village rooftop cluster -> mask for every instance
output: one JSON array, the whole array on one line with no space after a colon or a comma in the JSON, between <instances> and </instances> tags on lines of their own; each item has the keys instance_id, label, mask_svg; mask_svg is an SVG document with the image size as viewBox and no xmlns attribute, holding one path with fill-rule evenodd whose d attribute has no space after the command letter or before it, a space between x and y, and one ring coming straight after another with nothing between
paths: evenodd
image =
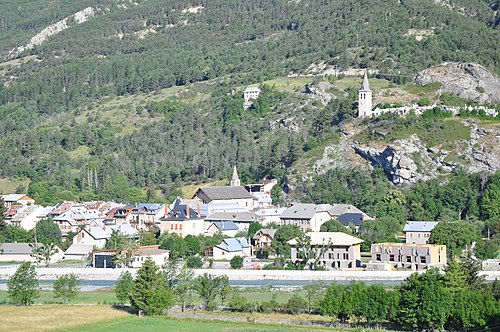
<instances>
[{"instance_id":1,"label":"village rooftop cluster","mask_svg":"<svg viewBox=\"0 0 500 332\"><path fill-rule=\"evenodd\" d=\"M61 248L51 258L51 263L63 260L75 260L90 261L93 267L100 268L116 267L112 257L117 250L104 250L113 233L118 233L132 240L137 239L141 230L157 229L161 234L168 233L184 238L188 236L212 236L219 234L225 236L221 243L206 249L204 260L230 260L236 256L241 256L248 262L264 253L272 257L272 244L277 228L286 225L296 225L307 235L314 254L305 267L314 265L329 270L363 269L376 270L443 268L447 264L446 245L429 244L430 233L438 223L434 221L408 221L404 228L404 237L400 243L376 243L371 245L371 261L362 264L360 246L363 240L355 236L361 224L374 219L354 206L347 204L292 204L286 208L272 205L271 191L277 180L264 180L259 183L241 186L236 167L234 168L230 186L200 187L191 199L178 198L171 204L140 203L127 205L115 202L87 202L81 203L66 201L54 206L41 207L29 196L22 194L2 195L7 210L4 217L7 223L30 230L42 219L51 218L58 226L64 239L73 234L71 246L65 251ZM20 243L4 243L1 248L0 261L36 261L34 251L38 244ZM138 268L149 256L159 266L169 259L170 252L153 245L135 248L129 267ZM320 232L321 226L329 220L336 220L354 231L354 236L341 232ZM301 260L303 247L298 238L289 241L291 261L295 262ZM240 235L247 233L251 224L259 221L265 228L247 236ZM264 265L252 265L252 268L262 268Z\"/></svg>"}]
</instances>

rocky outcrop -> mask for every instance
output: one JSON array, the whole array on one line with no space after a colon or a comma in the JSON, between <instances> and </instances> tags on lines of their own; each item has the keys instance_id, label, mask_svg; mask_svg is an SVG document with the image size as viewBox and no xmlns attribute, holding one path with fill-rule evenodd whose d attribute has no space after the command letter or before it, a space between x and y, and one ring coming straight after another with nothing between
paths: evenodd
<instances>
[{"instance_id":1,"label":"rocky outcrop","mask_svg":"<svg viewBox=\"0 0 500 332\"><path fill-rule=\"evenodd\" d=\"M334 85L328 82L318 82L320 83L315 83L307 84L305 89L305 93L309 94L315 99L320 101L325 105L327 105L335 96L328 92L329 90L334 89Z\"/></svg>"},{"instance_id":2,"label":"rocky outcrop","mask_svg":"<svg viewBox=\"0 0 500 332\"><path fill-rule=\"evenodd\" d=\"M80 24L85 22L91 18L95 15L96 11L93 7L88 7L51 25L47 27L37 34L33 36L28 44L24 45L10 51L9 54L11 57L15 57L24 51L32 48L43 43L47 38L51 36L59 33L68 28L73 24Z\"/></svg>"},{"instance_id":3,"label":"rocky outcrop","mask_svg":"<svg viewBox=\"0 0 500 332\"><path fill-rule=\"evenodd\" d=\"M415 83L419 85L425 85L437 82L441 84L440 92L446 92L454 94L462 98L476 101L482 103L496 103L500 102L500 78L495 75L482 66L477 64L469 63L446 63L439 66L429 68L418 73L414 79Z\"/></svg>"}]
</instances>

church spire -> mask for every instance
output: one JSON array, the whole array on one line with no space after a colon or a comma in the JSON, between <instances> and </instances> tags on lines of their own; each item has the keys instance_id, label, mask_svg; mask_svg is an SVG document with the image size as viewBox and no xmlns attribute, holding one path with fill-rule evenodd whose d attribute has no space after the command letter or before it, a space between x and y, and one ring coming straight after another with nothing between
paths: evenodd
<instances>
[{"instance_id":1,"label":"church spire","mask_svg":"<svg viewBox=\"0 0 500 332\"><path fill-rule=\"evenodd\" d=\"M236 165L234 165L233 170L233 172L231 180L231 186L240 186L240 180L237 171Z\"/></svg>"},{"instance_id":2,"label":"church spire","mask_svg":"<svg viewBox=\"0 0 500 332\"><path fill-rule=\"evenodd\" d=\"M365 70L363 81L363 82L361 90L364 91L371 91L370 88L368 79L367 70Z\"/></svg>"}]
</instances>

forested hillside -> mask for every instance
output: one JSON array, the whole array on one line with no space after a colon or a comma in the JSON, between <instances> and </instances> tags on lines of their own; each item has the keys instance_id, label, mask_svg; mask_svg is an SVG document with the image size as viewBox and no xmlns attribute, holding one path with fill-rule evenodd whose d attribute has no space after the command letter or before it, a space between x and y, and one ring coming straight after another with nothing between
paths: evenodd
<instances>
[{"instance_id":1,"label":"forested hillside","mask_svg":"<svg viewBox=\"0 0 500 332\"><path fill-rule=\"evenodd\" d=\"M127 201L163 199L174 194L181 184L226 178L232 164L238 163L244 182L272 175L286 182L286 168L305 155L313 153L327 142L335 142L339 136L338 124L350 120L356 106L356 84L334 91L335 99L325 106L302 93L305 85L272 87L283 76L304 73L311 64L322 62L339 69L366 68L377 70L380 82L387 85L398 85L410 81L417 71L445 61L476 62L497 73L500 59L497 2L476 0L424 1L391 0L363 1L338 0L266 1L211 1L159 0L137 1L87 0L72 2L58 0L0 2L0 152L0 178L30 180L29 192L47 200L109 198ZM250 84L259 85L267 81L263 94L251 109L243 110L241 89ZM19 48L33 42L32 37L64 19L64 29L19 52ZM90 14L84 20L74 14L91 7Z\"/></svg>"}]
</instances>

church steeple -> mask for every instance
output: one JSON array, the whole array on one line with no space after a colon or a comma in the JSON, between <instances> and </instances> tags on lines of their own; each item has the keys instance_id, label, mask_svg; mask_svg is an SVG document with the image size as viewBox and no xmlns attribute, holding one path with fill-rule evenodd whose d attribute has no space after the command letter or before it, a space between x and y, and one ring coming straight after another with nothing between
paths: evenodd
<instances>
[{"instance_id":1,"label":"church steeple","mask_svg":"<svg viewBox=\"0 0 500 332\"><path fill-rule=\"evenodd\" d=\"M233 170L233 172L231 180L231 186L240 186L240 180L237 171L236 165L234 165Z\"/></svg>"},{"instance_id":2,"label":"church steeple","mask_svg":"<svg viewBox=\"0 0 500 332\"><path fill-rule=\"evenodd\" d=\"M363 81L361 88L358 92L358 117L364 117L372 115L372 92L370 88L368 79L367 70L365 70Z\"/></svg>"},{"instance_id":3,"label":"church steeple","mask_svg":"<svg viewBox=\"0 0 500 332\"><path fill-rule=\"evenodd\" d=\"M366 69L365 71L361 91L371 91L370 89L367 73Z\"/></svg>"}]
</instances>

